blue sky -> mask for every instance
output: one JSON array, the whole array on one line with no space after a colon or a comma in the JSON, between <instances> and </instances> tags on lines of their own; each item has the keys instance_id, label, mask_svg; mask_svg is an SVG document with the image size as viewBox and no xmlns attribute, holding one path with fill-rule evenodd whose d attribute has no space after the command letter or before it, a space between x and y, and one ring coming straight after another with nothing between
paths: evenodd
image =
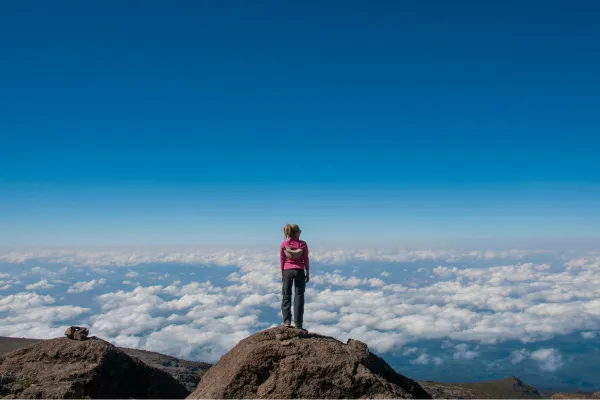
<instances>
[{"instance_id":1,"label":"blue sky","mask_svg":"<svg viewBox=\"0 0 600 400\"><path fill-rule=\"evenodd\" d=\"M599 3L592 1L423 2L245 2L118 2L87 3L63 2L13 2L0 5L0 76L4 77L0 94L0 220L0 242L9 245L146 244L228 243L235 232L263 245L278 240L284 223L297 221L315 242L348 242L419 239L421 244L444 239L574 237L591 240L600 236L600 166L598 162L600 90Z\"/></svg>"}]
</instances>

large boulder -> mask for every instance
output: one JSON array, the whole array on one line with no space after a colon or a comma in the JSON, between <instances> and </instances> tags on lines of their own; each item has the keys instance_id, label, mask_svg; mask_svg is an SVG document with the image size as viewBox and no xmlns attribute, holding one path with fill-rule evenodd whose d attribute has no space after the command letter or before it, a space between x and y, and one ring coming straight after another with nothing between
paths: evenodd
<instances>
[{"instance_id":1,"label":"large boulder","mask_svg":"<svg viewBox=\"0 0 600 400\"><path fill-rule=\"evenodd\" d=\"M186 388L168 373L152 367L135 358L131 357L121 350L106 341L92 337L84 341L61 338L42 341L0 356L0 374L3 378L0 384L0 397L9 398L163 398L184 398L189 393Z\"/></svg>"},{"instance_id":2,"label":"large boulder","mask_svg":"<svg viewBox=\"0 0 600 400\"><path fill-rule=\"evenodd\" d=\"M241 341L220 359L202 378L198 387L188 398L192 399L211 398L227 399L236 398L397 398L432 398L418 383L397 373L381 358L370 352L366 344L350 339L346 344L333 338L287 327L276 327L254 334Z\"/></svg>"},{"instance_id":3,"label":"large boulder","mask_svg":"<svg viewBox=\"0 0 600 400\"><path fill-rule=\"evenodd\" d=\"M150 366L160 369L169 374L186 387L188 394L194 391L197 387L203 374L213 365L211 364L202 362L185 360L154 352L136 349L117 347L130 356L138 359ZM41 341L40 339L33 339L2 337L0 335L0 356L10 352ZM0 382L6 382L6 378ZM66 331L65 335L70 332Z\"/></svg>"}]
</instances>

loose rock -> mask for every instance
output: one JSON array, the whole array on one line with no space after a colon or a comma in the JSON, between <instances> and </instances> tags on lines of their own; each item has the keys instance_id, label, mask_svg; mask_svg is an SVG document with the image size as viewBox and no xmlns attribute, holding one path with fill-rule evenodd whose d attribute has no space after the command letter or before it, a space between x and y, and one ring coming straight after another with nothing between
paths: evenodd
<instances>
[{"instance_id":1,"label":"loose rock","mask_svg":"<svg viewBox=\"0 0 600 400\"><path fill-rule=\"evenodd\" d=\"M72 326L68 328L67 328L65 332L65 336L70 339L76 340L80 340L82 341L87 339L89 332L88 328L84 328L77 326Z\"/></svg>"}]
</instances>

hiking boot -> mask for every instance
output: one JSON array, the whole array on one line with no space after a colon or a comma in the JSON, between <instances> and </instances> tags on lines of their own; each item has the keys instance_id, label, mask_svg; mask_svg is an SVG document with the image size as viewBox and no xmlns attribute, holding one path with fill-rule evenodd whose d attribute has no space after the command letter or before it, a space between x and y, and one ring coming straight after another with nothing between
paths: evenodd
<instances>
[{"instance_id":1,"label":"hiking boot","mask_svg":"<svg viewBox=\"0 0 600 400\"><path fill-rule=\"evenodd\" d=\"M301 330L303 329L302 324L302 323L295 322L294 325L295 328L297 329L301 329Z\"/></svg>"},{"instance_id":2,"label":"hiking boot","mask_svg":"<svg viewBox=\"0 0 600 400\"><path fill-rule=\"evenodd\" d=\"M291 322L289 321L285 321L280 325L286 327L291 327Z\"/></svg>"}]
</instances>

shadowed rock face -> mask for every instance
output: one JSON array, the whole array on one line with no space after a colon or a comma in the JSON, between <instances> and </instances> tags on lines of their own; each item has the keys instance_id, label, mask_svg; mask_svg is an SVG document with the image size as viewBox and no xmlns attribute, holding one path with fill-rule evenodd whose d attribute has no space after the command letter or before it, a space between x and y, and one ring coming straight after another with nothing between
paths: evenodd
<instances>
[{"instance_id":1,"label":"shadowed rock face","mask_svg":"<svg viewBox=\"0 0 600 400\"><path fill-rule=\"evenodd\" d=\"M207 363L190 361L184 360L154 352L125 348L119 348L130 356L138 359L150 366L168 373L186 387L188 394L192 392L197 388L202 376L212 365Z\"/></svg>"},{"instance_id":2,"label":"shadowed rock face","mask_svg":"<svg viewBox=\"0 0 600 400\"><path fill-rule=\"evenodd\" d=\"M366 344L350 339L347 344L330 337L323 336L292 328L276 327L255 334L241 341L204 375L197 389L188 398L192 399L209 398L431 398L417 382L398 374L381 358L369 352Z\"/></svg>"},{"instance_id":3,"label":"shadowed rock face","mask_svg":"<svg viewBox=\"0 0 600 400\"><path fill-rule=\"evenodd\" d=\"M14 351L0 357L0 374L3 378L0 384L0 394L6 398L79 398L83 397L96 398L184 398L188 393L184 386L167 373L147 365L141 361L131 357L121 350L106 341L93 337L83 341L62 338L42 341Z\"/></svg>"}]
</instances>

